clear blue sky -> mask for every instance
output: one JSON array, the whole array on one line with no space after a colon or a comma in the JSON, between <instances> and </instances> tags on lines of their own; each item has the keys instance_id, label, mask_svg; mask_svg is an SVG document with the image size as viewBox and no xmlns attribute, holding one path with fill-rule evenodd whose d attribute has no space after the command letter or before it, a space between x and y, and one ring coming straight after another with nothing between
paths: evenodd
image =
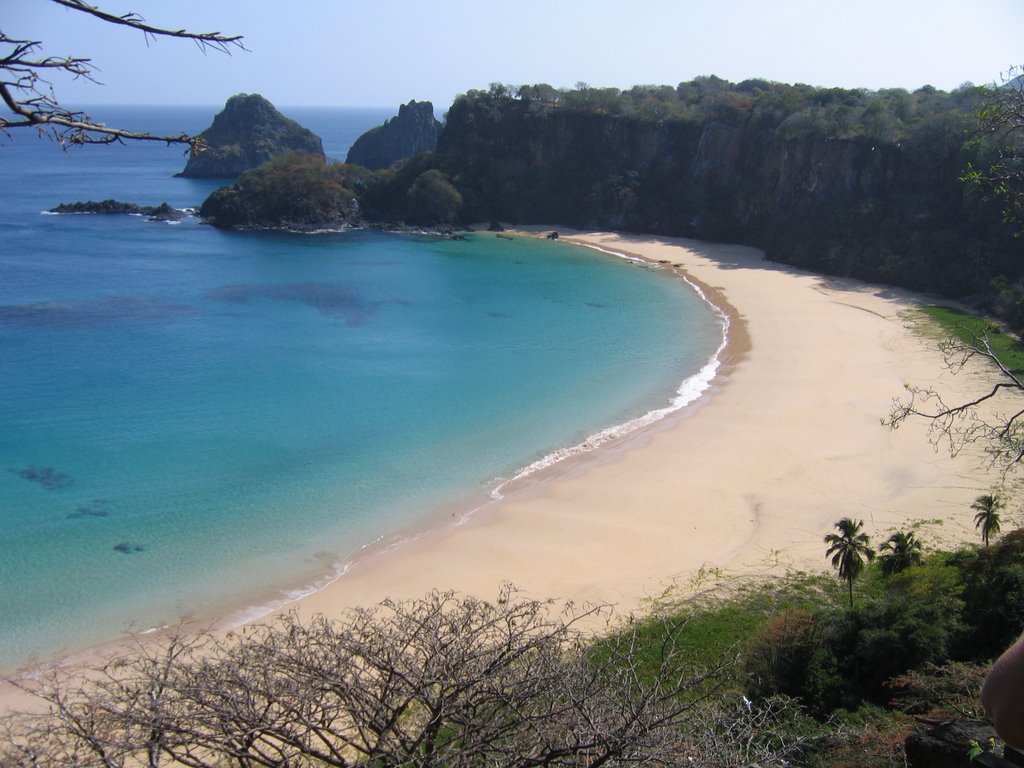
<instances>
[{"instance_id":1,"label":"clear blue sky","mask_svg":"<svg viewBox=\"0 0 1024 768\"><path fill-rule=\"evenodd\" d=\"M243 34L249 52L202 53L191 43L166 39L146 41L140 33L110 25L44 0L2 0L2 30L11 37L42 40L46 54L90 56L100 70L101 86L82 81L54 81L56 97L69 104L221 104L235 92L259 92L279 106L394 106L412 99L433 101L440 115L457 94L495 82L518 84L544 82L564 88L583 80L593 86L674 85L699 75L714 74L736 82L753 77L823 86L916 89L926 83L947 91L966 81L990 83L1011 66L1024 63L1024 0L594 0L523 0L499 3L475 0L91 0L117 14L135 11L157 26Z\"/></svg>"}]
</instances>

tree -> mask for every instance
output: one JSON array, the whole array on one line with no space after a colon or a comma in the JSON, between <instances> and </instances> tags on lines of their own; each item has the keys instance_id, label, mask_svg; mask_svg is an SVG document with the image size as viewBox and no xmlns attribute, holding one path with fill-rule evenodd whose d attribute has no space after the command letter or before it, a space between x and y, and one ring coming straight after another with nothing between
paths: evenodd
<instances>
[{"instance_id":1,"label":"tree","mask_svg":"<svg viewBox=\"0 0 1024 768\"><path fill-rule=\"evenodd\" d=\"M984 546L988 546L991 535L1000 533L1000 512L1004 506L1004 502L998 493L979 495L970 507L977 512L974 518L976 528L980 529Z\"/></svg>"},{"instance_id":2,"label":"tree","mask_svg":"<svg viewBox=\"0 0 1024 768\"><path fill-rule=\"evenodd\" d=\"M948 402L937 389L906 384L909 398L894 400L885 424L894 430L911 418L923 418L929 422L930 439L936 446L944 443L953 457L970 446L979 445L992 465L1007 473L1024 459L1024 383L1019 374L1001 359L993 345L990 323L983 321L957 328L957 335L952 335L938 345L946 367L954 376L976 366L987 369L995 374L994 381L986 384L986 389L976 396L960 398L959 402Z\"/></svg>"},{"instance_id":3,"label":"tree","mask_svg":"<svg viewBox=\"0 0 1024 768\"><path fill-rule=\"evenodd\" d=\"M135 132L104 125L82 112L69 110L59 102L47 77L54 73L61 73L96 82L95 71L91 59L77 56L56 57L42 55L42 41L16 39L0 31L0 96L9 114L0 114L0 132L9 135L12 130L22 128L35 128L42 134L48 134L62 145L103 144L129 140L142 140L189 144L195 150L199 145L199 139L183 134L172 136ZM127 27L139 31L149 39L167 37L191 40L203 50L211 49L229 53L233 46L245 51L241 36L230 36L215 32L199 33L150 25L138 13L116 15L80 0L50 0L58 5L99 19L104 22Z\"/></svg>"},{"instance_id":4,"label":"tree","mask_svg":"<svg viewBox=\"0 0 1024 768\"><path fill-rule=\"evenodd\" d=\"M462 197L441 171L432 169L424 172L417 177L407 192L407 216L410 223L427 225L440 224L450 224L456 221L463 202Z\"/></svg>"},{"instance_id":5,"label":"tree","mask_svg":"<svg viewBox=\"0 0 1024 768\"><path fill-rule=\"evenodd\" d=\"M875 553L871 547L868 535L862 532L863 521L854 522L851 518L842 518L834 524L840 533L827 534L823 540L830 545L826 553L826 557L832 556L832 565L837 571L839 577L848 581L850 606L853 607L853 582L862 572L866 563L874 559Z\"/></svg>"},{"instance_id":6,"label":"tree","mask_svg":"<svg viewBox=\"0 0 1024 768\"><path fill-rule=\"evenodd\" d=\"M148 642L97 669L74 673L58 670L25 686L50 706L46 713L14 715L0 721L0 765L105 766L178 764L203 768L230 764L247 767L284 765L365 766L610 766L669 757L690 740L682 726L699 722L695 713L724 682L723 669L688 671L678 638L679 622L657 646L638 655L644 625L632 624L592 647L579 625L608 615L601 607L559 614L551 603L523 599L506 586L494 603L437 591L420 600L386 601L374 609L351 610L336 622L320 616L305 624L291 615L225 639L172 637L161 646Z\"/></svg>"},{"instance_id":7,"label":"tree","mask_svg":"<svg viewBox=\"0 0 1024 768\"><path fill-rule=\"evenodd\" d=\"M981 168L969 164L962 180L977 186L984 197L994 197L1002 200L1004 221L1016 228L1018 237L1024 235L1024 150L1024 72L1021 67L1013 67L1003 76L1001 85L985 88L986 99L978 112L978 127L974 134L976 142L982 143L989 156Z\"/></svg>"},{"instance_id":8,"label":"tree","mask_svg":"<svg viewBox=\"0 0 1024 768\"><path fill-rule=\"evenodd\" d=\"M898 531L890 536L881 546L879 559L882 572L886 576L898 573L923 562L922 545L913 532Z\"/></svg>"}]
</instances>

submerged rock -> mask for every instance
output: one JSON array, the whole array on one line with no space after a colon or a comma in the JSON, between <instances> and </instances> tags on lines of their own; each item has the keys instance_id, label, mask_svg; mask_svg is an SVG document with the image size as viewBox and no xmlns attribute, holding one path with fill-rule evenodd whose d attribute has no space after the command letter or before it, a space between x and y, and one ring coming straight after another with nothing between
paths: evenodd
<instances>
[{"instance_id":1,"label":"submerged rock","mask_svg":"<svg viewBox=\"0 0 1024 768\"><path fill-rule=\"evenodd\" d=\"M146 549L143 545L130 542L121 542L113 546L114 550L123 554L131 554L141 552Z\"/></svg>"},{"instance_id":2,"label":"submerged rock","mask_svg":"<svg viewBox=\"0 0 1024 768\"><path fill-rule=\"evenodd\" d=\"M233 178L275 157L288 152L301 152L325 157L320 137L282 114L266 99L258 94L238 94L228 99L224 108L214 119L212 125L199 135L205 142L205 148L191 156L179 176L197 178Z\"/></svg>"},{"instance_id":3,"label":"submerged rock","mask_svg":"<svg viewBox=\"0 0 1024 768\"><path fill-rule=\"evenodd\" d=\"M56 470L52 467L44 467L38 468L33 465L20 470L13 469L9 470L23 479L37 484L46 490L54 490L69 487L74 481L71 476Z\"/></svg>"}]
</instances>

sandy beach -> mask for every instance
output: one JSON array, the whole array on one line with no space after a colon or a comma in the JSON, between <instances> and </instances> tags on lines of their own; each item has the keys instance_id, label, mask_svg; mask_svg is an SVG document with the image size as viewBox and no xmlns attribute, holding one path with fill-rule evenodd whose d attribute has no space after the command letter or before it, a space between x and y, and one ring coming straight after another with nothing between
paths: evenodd
<instances>
[{"instance_id":1,"label":"sandy beach","mask_svg":"<svg viewBox=\"0 0 1024 768\"><path fill-rule=\"evenodd\" d=\"M562 238L644 258L655 268L680 270L704 287L711 299L731 316L730 338L715 385L698 402L658 424L581 457L570 458L508 490L503 500L484 506L462 524L437 527L396 548L363 554L338 582L296 604L301 614L333 614L347 606L420 595L433 588L491 597L507 581L532 597L608 602L627 613L666 593L685 595L698 575L713 571L722 575L828 569L822 538L842 516L860 518L876 543L915 521L932 521L918 532L925 545L975 538L970 503L998 481L983 470L977 456L952 457L928 443L925 423L910 424L894 432L880 423L906 382L956 388L968 385L967 377L953 378L944 368L935 343L910 330L904 312L925 299L892 289L821 277L767 262L761 252L747 247L596 233L564 233Z\"/></svg>"},{"instance_id":2,"label":"sandy beach","mask_svg":"<svg viewBox=\"0 0 1024 768\"><path fill-rule=\"evenodd\" d=\"M531 597L612 603L621 614L645 609L651 599L688 592L699 574L778 574L788 569L827 570L823 537L842 516L861 519L875 543L913 522L928 521L917 534L928 545L976 539L970 503L997 483L974 456L952 457L928 443L925 423L912 423L894 432L880 424L905 382L959 389L969 386L967 377L950 377L934 342L910 329L904 313L926 299L893 289L817 276L767 262L760 250L683 240L562 231L563 238L641 257L654 269L673 269L694 279L731 318L730 337L715 384L698 401L658 423L581 456L573 457L506 488L504 499L485 504L465 520L458 509L439 518L396 547L379 546L361 553L338 581L284 609L335 615L348 606L369 605L386 598L417 597L434 588L491 597L508 581ZM0 708L12 701L10 689L0 690Z\"/></svg>"}]
</instances>

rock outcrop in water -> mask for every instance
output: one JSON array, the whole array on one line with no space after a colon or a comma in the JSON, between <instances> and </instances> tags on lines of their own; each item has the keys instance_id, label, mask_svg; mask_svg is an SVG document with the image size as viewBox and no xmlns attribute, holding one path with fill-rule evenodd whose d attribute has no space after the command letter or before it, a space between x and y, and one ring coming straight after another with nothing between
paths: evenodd
<instances>
[{"instance_id":1,"label":"rock outcrop in water","mask_svg":"<svg viewBox=\"0 0 1024 768\"><path fill-rule=\"evenodd\" d=\"M322 157L310 154L290 153L278 157L242 175L234 185L218 189L205 200L199 212L204 221L217 227L237 229L272 229L298 231L337 230L362 225L362 219L355 191L364 183L359 172L365 173L365 169L336 163L325 163Z\"/></svg>"},{"instance_id":2,"label":"rock outcrop in water","mask_svg":"<svg viewBox=\"0 0 1024 768\"><path fill-rule=\"evenodd\" d=\"M157 206L148 206L110 199L99 201L85 201L69 203L62 203L50 210L51 213L64 214L99 214L106 215L119 214L142 215L153 221L177 221L183 218L186 214L185 210L175 208L164 202Z\"/></svg>"},{"instance_id":3,"label":"rock outcrop in water","mask_svg":"<svg viewBox=\"0 0 1024 768\"><path fill-rule=\"evenodd\" d=\"M401 105L397 116L363 134L354 142L347 155L346 162L360 165L369 169L381 169L389 167L400 161L410 158L419 153L435 149L442 124L435 119L433 105L430 101L420 102L413 100L407 104Z\"/></svg>"},{"instance_id":4,"label":"rock outcrop in water","mask_svg":"<svg viewBox=\"0 0 1024 768\"><path fill-rule=\"evenodd\" d=\"M207 144L203 150L191 156L180 176L198 178L233 178L275 157L288 152L304 152L324 158L322 142L318 136L294 121L284 116L265 98L257 94L240 94L231 97L221 112L217 114L211 126L200 134Z\"/></svg>"}]
</instances>

